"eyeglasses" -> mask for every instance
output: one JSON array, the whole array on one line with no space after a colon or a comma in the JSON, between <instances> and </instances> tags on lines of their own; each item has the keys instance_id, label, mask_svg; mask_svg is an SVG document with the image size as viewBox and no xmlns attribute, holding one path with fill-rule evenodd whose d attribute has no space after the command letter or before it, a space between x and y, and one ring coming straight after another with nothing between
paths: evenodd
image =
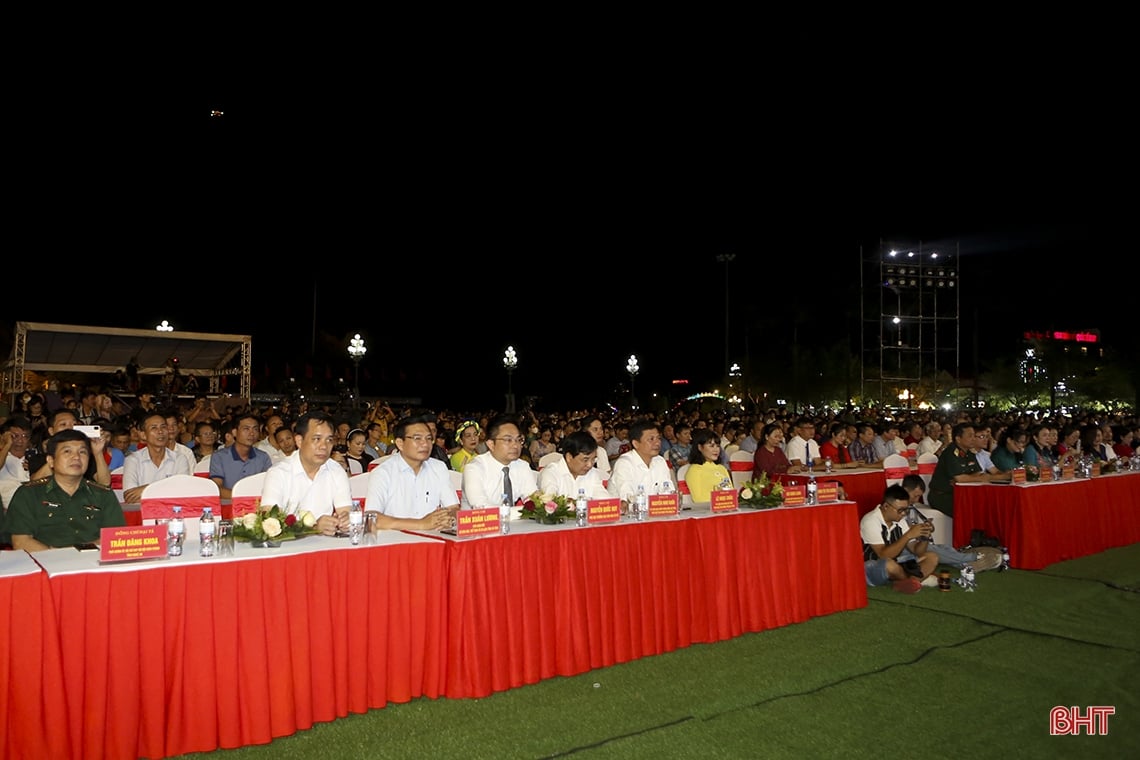
<instances>
[{"instance_id":1,"label":"eyeglasses","mask_svg":"<svg viewBox=\"0 0 1140 760\"><path fill-rule=\"evenodd\" d=\"M416 434L418 435L403 436L403 440L409 440L417 444L433 442L434 438L429 435Z\"/></svg>"},{"instance_id":2,"label":"eyeglasses","mask_svg":"<svg viewBox=\"0 0 1140 760\"><path fill-rule=\"evenodd\" d=\"M520 445L524 443L525 439L522 437L505 436L491 439L509 445L513 445L517 444Z\"/></svg>"},{"instance_id":3,"label":"eyeglasses","mask_svg":"<svg viewBox=\"0 0 1140 760\"><path fill-rule=\"evenodd\" d=\"M14 440L24 440L28 439L29 435L22 433L12 433L10 437Z\"/></svg>"}]
</instances>

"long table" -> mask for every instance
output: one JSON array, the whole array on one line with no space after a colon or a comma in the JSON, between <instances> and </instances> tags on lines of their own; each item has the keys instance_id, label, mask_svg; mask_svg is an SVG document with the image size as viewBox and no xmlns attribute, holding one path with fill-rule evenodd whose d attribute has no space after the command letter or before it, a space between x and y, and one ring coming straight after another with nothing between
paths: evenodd
<instances>
[{"instance_id":1,"label":"long table","mask_svg":"<svg viewBox=\"0 0 1140 760\"><path fill-rule=\"evenodd\" d=\"M858 533L858 508L849 501L817 506L740 512L714 516L698 507L679 518L652 518L645 524L624 523L586 528L515 523L511 536L449 542L447 697L478 697L556 676L565 676L701 643L713 642L866 605L867 597Z\"/></svg>"},{"instance_id":2,"label":"long table","mask_svg":"<svg viewBox=\"0 0 1140 760\"><path fill-rule=\"evenodd\" d=\"M957 484L954 491L954 545L969 544L972 530L979 529L999 538L1009 549L1011 567L1036 570L1055 562L1081 557L1111 548L1140 542L1140 473L1116 473L1085 479L1018 484Z\"/></svg>"},{"instance_id":3,"label":"long table","mask_svg":"<svg viewBox=\"0 0 1140 760\"><path fill-rule=\"evenodd\" d=\"M58 549L34 554L46 572L39 603L24 612L47 618L32 644L21 632L12 657L31 656L35 648L56 649L61 667L31 681L55 704L9 738L10 757L159 757L263 743L322 722L422 696L438 697L444 685L445 548L435 541L392 531L383 535L383 546L339 550L346 542L314 535L273 550L238 544L235 560L198 558L196 541L187 541L185 556L165 561L95 567L97 554ZM58 739L58 754L37 743L40 732ZM24 685L17 685L9 699L25 701Z\"/></svg>"},{"instance_id":4,"label":"long table","mask_svg":"<svg viewBox=\"0 0 1140 760\"><path fill-rule=\"evenodd\" d=\"M0 630L0 747L3 757L112 758L158 757L263 743L322 722L419 697L477 697L558 675L565 675L867 605L858 539L858 509L851 501L825 505L712 515L699 508L675 518L583 528L515 522L511 535L459 541L437 535L383 532L379 547L350 547L342 540L313 536L270 550L239 544L234 559L198 558L196 540L188 540L183 558L99 567L96 553L64 549L0 553L0 605L12 621Z\"/></svg>"}]
</instances>

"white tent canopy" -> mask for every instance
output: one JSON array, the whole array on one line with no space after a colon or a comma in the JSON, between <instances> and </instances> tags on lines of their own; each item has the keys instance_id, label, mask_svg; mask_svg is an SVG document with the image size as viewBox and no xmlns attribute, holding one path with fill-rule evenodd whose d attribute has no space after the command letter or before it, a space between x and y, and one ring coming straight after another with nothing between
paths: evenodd
<instances>
[{"instance_id":1,"label":"white tent canopy","mask_svg":"<svg viewBox=\"0 0 1140 760\"><path fill-rule=\"evenodd\" d=\"M159 375L166 373L168 361L177 356L180 374L208 377L211 391L217 393L221 375L240 375L241 398L250 398L251 336L86 326L17 322L12 353L5 365L5 395L22 392L26 370L48 373L114 373L125 368L133 358L140 374ZM230 366L234 358L240 356L237 366Z\"/></svg>"}]
</instances>

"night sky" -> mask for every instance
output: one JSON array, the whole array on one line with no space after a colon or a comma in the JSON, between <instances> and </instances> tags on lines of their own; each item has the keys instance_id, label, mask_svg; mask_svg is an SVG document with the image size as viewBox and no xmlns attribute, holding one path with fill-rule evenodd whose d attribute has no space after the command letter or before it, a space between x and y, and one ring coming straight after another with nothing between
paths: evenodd
<instances>
[{"instance_id":1,"label":"night sky","mask_svg":"<svg viewBox=\"0 0 1140 760\"><path fill-rule=\"evenodd\" d=\"M560 409L615 399L629 354L640 357L639 396L682 376L701 386L723 376L725 269L716 256L729 253L730 353L735 361L767 340L775 362L792 328L805 341L829 339L859 296L860 258L884 247L956 248L960 253L963 330L983 358L1018 350L1025 329L1100 329L1106 342L1135 348L1135 248L1116 210L1122 202L1082 186L1083 172L1050 172L1025 155L996 162L997 150L968 154L961 146L918 152L846 140L818 143L786 124L777 134L699 124L688 129L646 117L621 124L565 119L553 126L539 117L490 123L374 119L350 110L315 124L310 115L261 105L249 112L221 103L222 120L176 112L133 142L119 132L112 151L53 200L66 215L26 203L28 226L45 220L41 248L90 251L98 263L58 274L49 258L40 265L43 298L30 288L4 308L8 344L14 319L146 328L166 319L182 330L253 334L254 377L332 366L335 376L352 371L345 349L353 331L363 334L370 349L361 367L364 394L420 396L438 409L500 405L506 382L501 355L511 343L521 359L513 380L516 395L538 394ZM57 287L65 277L84 295L68 296ZM97 180L112 164L118 172L113 186Z\"/></svg>"}]
</instances>

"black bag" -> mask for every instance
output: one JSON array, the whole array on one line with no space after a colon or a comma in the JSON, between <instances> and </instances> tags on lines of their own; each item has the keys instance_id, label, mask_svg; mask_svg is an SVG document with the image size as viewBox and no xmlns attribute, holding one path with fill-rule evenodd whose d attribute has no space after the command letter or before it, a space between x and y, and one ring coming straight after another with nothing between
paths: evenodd
<instances>
[{"instance_id":1,"label":"black bag","mask_svg":"<svg viewBox=\"0 0 1140 760\"><path fill-rule=\"evenodd\" d=\"M991 547L1000 548L1002 544L999 538L991 536L987 536L983 530L979 529L974 529L971 533L970 547Z\"/></svg>"}]
</instances>

